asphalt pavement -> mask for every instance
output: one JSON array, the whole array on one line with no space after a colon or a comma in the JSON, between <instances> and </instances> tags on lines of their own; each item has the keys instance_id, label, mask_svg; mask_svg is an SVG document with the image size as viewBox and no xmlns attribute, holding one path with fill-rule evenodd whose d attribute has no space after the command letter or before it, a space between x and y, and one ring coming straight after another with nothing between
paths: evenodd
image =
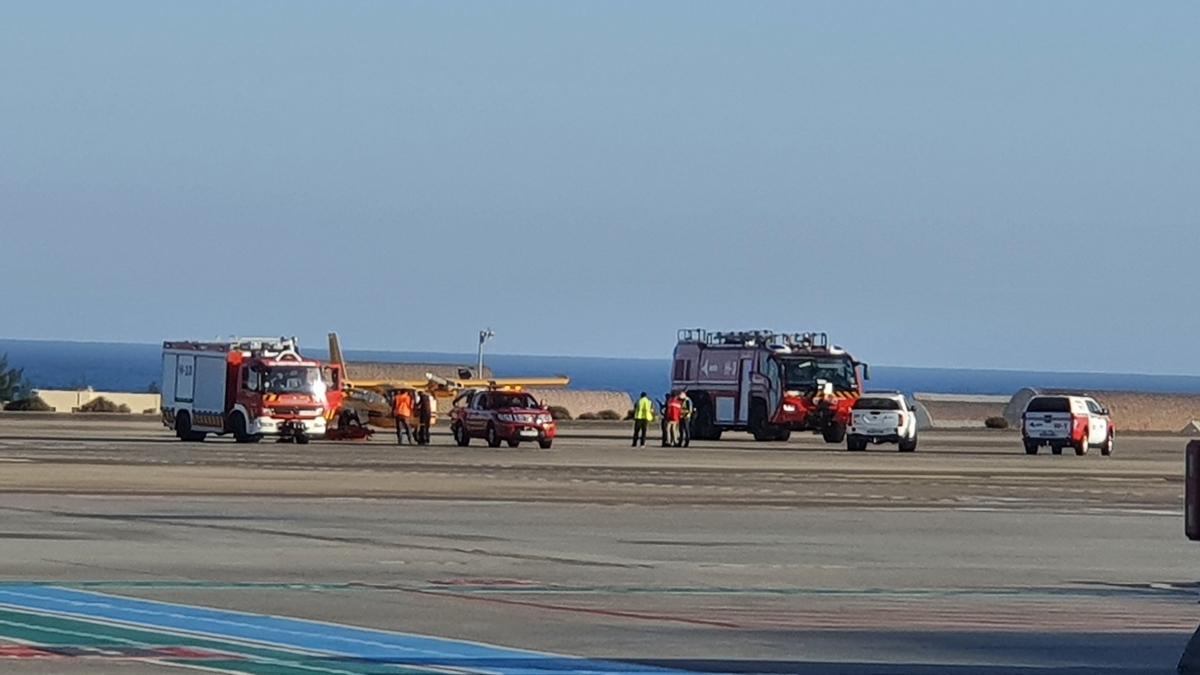
<instances>
[{"instance_id":1,"label":"asphalt pavement","mask_svg":"<svg viewBox=\"0 0 1200 675\"><path fill-rule=\"evenodd\" d=\"M176 672L182 667L231 672L597 672L677 670L731 672L866 673L1169 673L1200 616L1196 590L1200 552L1184 539L1181 509L1184 437L1119 437L1114 457L1026 456L1012 432L927 432L913 456L882 446L855 454L808 436L763 445L740 435L686 449L629 448L623 425L568 425L553 449L456 447L442 434L428 448L396 447L385 432L366 443L236 444L224 439L182 444L150 420L0 416L0 670L25 673ZM287 620L292 641L231 630L284 630L268 621ZM525 663L526 654L578 657Z\"/></svg>"}]
</instances>

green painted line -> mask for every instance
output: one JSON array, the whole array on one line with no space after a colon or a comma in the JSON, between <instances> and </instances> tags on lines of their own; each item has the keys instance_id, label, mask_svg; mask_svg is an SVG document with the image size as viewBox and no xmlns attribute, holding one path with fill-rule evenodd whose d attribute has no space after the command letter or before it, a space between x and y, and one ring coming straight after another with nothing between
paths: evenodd
<instances>
[{"instance_id":1,"label":"green painted line","mask_svg":"<svg viewBox=\"0 0 1200 675\"><path fill-rule=\"evenodd\" d=\"M207 659L203 660L160 658L154 659L175 665L203 667L251 675L364 675L375 674L402 675L427 675L430 671L402 666L304 654L217 640L47 615L23 612L0 608L0 637L38 646L57 647L84 647L100 649L126 647L149 648L183 647L237 655L244 659Z\"/></svg>"}]
</instances>

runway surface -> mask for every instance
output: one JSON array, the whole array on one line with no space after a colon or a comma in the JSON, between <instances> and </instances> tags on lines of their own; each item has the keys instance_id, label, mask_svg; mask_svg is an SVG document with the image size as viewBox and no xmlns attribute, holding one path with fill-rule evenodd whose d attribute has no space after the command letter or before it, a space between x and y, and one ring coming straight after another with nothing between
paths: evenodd
<instances>
[{"instance_id":1,"label":"runway surface","mask_svg":"<svg viewBox=\"0 0 1200 675\"><path fill-rule=\"evenodd\" d=\"M743 436L683 449L629 448L621 425L569 426L552 450L457 448L443 435L429 448L395 447L384 433L368 444L238 445L224 439L185 445L151 421L2 416L0 430L0 670L21 673L158 673L192 669L234 673L629 672L690 671L836 673L1170 673L1200 614L1196 590L1200 552L1182 537L1182 437L1119 437L1115 457L1025 456L1012 432L926 433L916 455L900 455L889 445L854 454L803 435L786 444L758 444Z\"/></svg>"}]
</instances>

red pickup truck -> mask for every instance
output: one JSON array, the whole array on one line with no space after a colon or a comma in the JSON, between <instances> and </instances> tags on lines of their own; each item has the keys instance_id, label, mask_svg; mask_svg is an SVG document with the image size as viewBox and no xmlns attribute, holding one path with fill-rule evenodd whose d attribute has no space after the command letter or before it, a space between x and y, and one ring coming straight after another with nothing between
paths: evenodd
<instances>
[{"instance_id":1,"label":"red pickup truck","mask_svg":"<svg viewBox=\"0 0 1200 675\"><path fill-rule=\"evenodd\" d=\"M491 389L465 391L455 399L450 414L450 428L457 444L464 447L469 445L472 438L482 438L493 448L498 447L503 440L510 447L518 447L522 441L537 442L542 449L550 449L556 434L556 424L549 410L526 392Z\"/></svg>"}]
</instances>

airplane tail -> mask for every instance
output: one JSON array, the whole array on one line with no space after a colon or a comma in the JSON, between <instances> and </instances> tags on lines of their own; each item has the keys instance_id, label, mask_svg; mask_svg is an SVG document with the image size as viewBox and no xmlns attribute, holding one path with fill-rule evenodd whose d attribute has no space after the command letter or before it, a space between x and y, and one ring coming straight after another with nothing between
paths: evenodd
<instances>
[{"instance_id":1,"label":"airplane tail","mask_svg":"<svg viewBox=\"0 0 1200 675\"><path fill-rule=\"evenodd\" d=\"M329 354L329 358L330 362L340 366L345 373L346 366L339 338L336 332L331 332L328 334Z\"/></svg>"}]
</instances>

